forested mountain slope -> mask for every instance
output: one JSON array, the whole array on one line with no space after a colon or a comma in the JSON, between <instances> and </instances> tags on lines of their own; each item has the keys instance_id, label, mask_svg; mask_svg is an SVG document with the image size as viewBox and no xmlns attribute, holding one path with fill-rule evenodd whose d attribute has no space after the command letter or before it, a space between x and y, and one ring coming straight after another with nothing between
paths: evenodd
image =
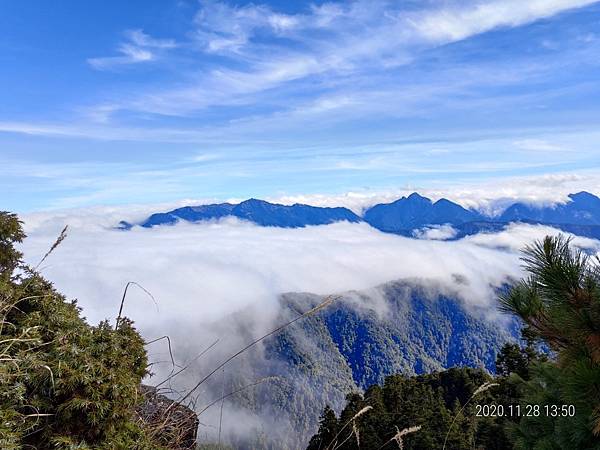
<instances>
[{"instance_id":1,"label":"forested mountain slope","mask_svg":"<svg viewBox=\"0 0 600 450\"><path fill-rule=\"evenodd\" d=\"M315 432L319 415L327 404L339 409L343 405L347 394L360 391L373 384L383 382L386 376L397 373L409 375L426 373L454 366L480 367L492 371L497 352L504 343L515 338L516 333L514 323L491 322L456 299L443 295L430 286L405 282L392 282L366 292L354 292L345 294L326 309L295 324L266 342L264 353L254 352L232 383L237 387L261 377L270 377L269 381L250 391L245 391L233 400L237 406L264 418L264 422L273 424L268 434L262 434L262 444L270 448L295 448L306 443L309 436ZM324 297L303 293L290 293L281 297L283 307L281 321L294 317L321 302ZM234 447L245 448L247 437L238 437Z\"/></svg>"}]
</instances>

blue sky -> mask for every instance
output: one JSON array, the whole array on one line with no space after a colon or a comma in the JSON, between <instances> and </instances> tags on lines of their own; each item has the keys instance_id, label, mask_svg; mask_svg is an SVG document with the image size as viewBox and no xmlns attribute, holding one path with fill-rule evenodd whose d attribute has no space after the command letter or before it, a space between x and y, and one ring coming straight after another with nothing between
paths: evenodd
<instances>
[{"instance_id":1,"label":"blue sky","mask_svg":"<svg viewBox=\"0 0 600 450\"><path fill-rule=\"evenodd\" d=\"M0 5L0 187L5 193L0 209L20 211L95 205L174 201L183 198L239 198L357 191L384 191L405 187L430 188L554 174L595 173L600 164L600 3L586 0L392 1L315 2L121 1L86 2L4 1Z\"/></svg>"}]
</instances>

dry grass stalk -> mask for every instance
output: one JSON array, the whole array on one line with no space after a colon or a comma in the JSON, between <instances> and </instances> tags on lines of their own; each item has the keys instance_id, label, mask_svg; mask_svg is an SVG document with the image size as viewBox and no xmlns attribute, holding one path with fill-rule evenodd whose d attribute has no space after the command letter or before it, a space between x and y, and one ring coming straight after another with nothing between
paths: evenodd
<instances>
[{"instance_id":1,"label":"dry grass stalk","mask_svg":"<svg viewBox=\"0 0 600 450\"><path fill-rule=\"evenodd\" d=\"M201 357L216 345L219 341L219 338L210 345L205 349L193 358L185 365L175 372L170 374L166 379L155 385L156 389L157 388L166 383L169 383L169 387L171 387L170 383L172 379L190 367L192 363Z\"/></svg>"},{"instance_id":2,"label":"dry grass stalk","mask_svg":"<svg viewBox=\"0 0 600 450\"><path fill-rule=\"evenodd\" d=\"M235 353L230 356L223 362L216 367L196 384L179 402L180 403L184 402L206 381L231 361L265 339L278 333L289 326L306 317L314 314L333 303L338 297L329 296L322 302L316 306L290 321L287 322L253 341Z\"/></svg>"},{"instance_id":3,"label":"dry grass stalk","mask_svg":"<svg viewBox=\"0 0 600 450\"><path fill-rule=\"evenodd\" d=\"M126 285L123 294L118 314L116 321L115 329L117 329L119 325L121 319L125 301L129 286L133 285L138 287L150 297L156 306L158 312L158 304L156 300L152 294L142 286L138 283L133 281L129 281Z\"/></svg>"},{"instance_id":4,"label":"dry grass stalk","mask_svg":"<svg viewBox=\"0 0 600 450\"><path fill-rule=\"evenodd\" d=\"M379 449L381 449L385 447L392 442L396 442L400 450L403 450L404 446L402 438L407 435L418 431L423 427L419 426L415 426L406 428L400 431L396 425L396 434L390 439L382 445Z\"/></svg>"},{"instance_id":5,"label":"dry grass stalk","mask_svg":"<svg viewBox=\"0 0 600 450\"><path fill-rule=\"evenodd\" d=\"M166 339L167 341L169 354L170 356L170 360L172 367L170 374L171 375L174 373L176 368L180 368L175 362L174 357L172 351L171 341L170 336L166 335L149 341L147 341L144 343L146 346L152 344L161 340Z\"/></svg>"},{"instance_id":6,"label":"dry grass stalk","mask_svg":"<svg viewBox=\"0 0 600 450\"><path fill-rule=\"evenodd\" d=\"M483 392L488 390L491 388L499 385L499 383L497 383L487 382L483 384L475 390L471 398L472 398Z\"/></svg>"},{"instance_id":7,"label":"dry grass stalk","mask_svg":"<svg viewBox=\"0 0 600 450\"><path fill-rule=\"evenodd\" d=\"M444 444L442 450L445 450L448 438L452 428L457 419L462 413L466 407L471 401L474 397L494 387L500 385L497 383L489 382L485 382L475 390L471 397L465 403L454 417L449 427L445 437Z\"/></svg>"},{"instance_id":8,"label":"dry grass stalk","mask_svg":"<svg viewBox=\"0 0 600 450\"><path fill-rule=\"evenodd\" d=\"M54 243L38 263L33 270L35 273L40 266L54 251L64 240L67 237L68 225L65 225L61 232Z\"/></svg>"},{"instance_id":9,"label":"dry grass stalk","mask_svg":"<svg viewBox=\"0 0 600 450\"><path fill-rule=\"evenodd\" d=\"M274 379L274 377L264 377L253 382L249 384L243 386L235 390L223 395L217 399L210 403L197 413L200 415L211 407L218 403L247 389L261 384L265 382L270 381Z\"/></svg>"},{"instance_id":10,"label":"dry grass stalk","mask_svg":"<svg viewBox=\"0 0 600 450\"><path fill-rule=\"evenodd\" d=\"M360 447L360 436L358 426L357 428L356 423L354 420L352 425L353 429L353 432L356 438L357 446L359 449Z\"/></svg>"},{"instance_id":11,"label":"dry grass stalk","mask_svg":"<svg viewBox=\"0 0 600 450\"><path fill-rule=\"evenodd\" d=\"M422 426L413 426L399 431L397 427L396 428L397 432L396 435L391 439L393 440L397 443L400 450L403 450L404 446L403 445L403 437L409 434L414 433L420 430Z\"/></svg>"},{"instance_id":12,"label":"dry grass stalk","mask_svg":"<svg viewBox=\"0 0 600 450\"><path fill-rule=\"evenodd\" d=\"M337 439L346 428L351 424L353 425L353 429L355 429L355 421L360 417L372 409L370 405L363 408L357 412L354 416L349 419L333 438L331 443L327 446L325 450L329 450L331 448L335 450L343 445L354 433L352 433L343 441L339 444L337 444Z\"/></svg>"}]
</instances>

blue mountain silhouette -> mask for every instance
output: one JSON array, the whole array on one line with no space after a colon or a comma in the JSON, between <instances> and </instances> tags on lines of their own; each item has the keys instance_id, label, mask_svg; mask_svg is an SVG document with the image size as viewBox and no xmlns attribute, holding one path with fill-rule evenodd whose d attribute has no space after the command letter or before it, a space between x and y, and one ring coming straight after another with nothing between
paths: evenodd
<instances>
[{"instance_id":1,"label":"blue mountain silhouette","mask_svg":"<svg viewBox=\"0 0 600 450\"><path fill-rule=\"evenodd\" d=\"M316 207L303 204L283 205L256 199L250 199L238 204L225 203L182 207L167 212L153 214L144 221L137 224L147 228L160 225L171 225L179 221L198 222L229 217L235 217L255 223L259 225L290 228L329 224L341 221L356 222L363 221L380 230L412 237L414 230L425 227L447 224L457 229L456 238L480 232L492 232L502 230L508 223L517 222L551 225L564 231L588 237L600 238L600 198L588 192L570 193L568 202L549 206L531 205L520 202L512 204L502 213L496 216L485 216L480 213L443 198L435 202L416 193L389 203L375 205L365 211L362 217L344 207ZM130 229L132 224L123 221L117 226L121 229Z\"/></svg>"},{"instance_id":2,"label":"blue mountain silhouette","mask_svg":"<svg viewBox=\"0 0 600 450\"><path fill-rule=\"evenodd\" d=\"M374 227L383 231L394 232L410 231L428 225L438 225L445 224L458 225L479 220L483 218L478 212L468 210L457 204L445 199L440 199L434 203L429 199L414 193L388 204L378 204L368 209L364 214L364 220Z\"/></svg>"},{"instance_id":3,"label":"blue mountain silhouette","mask_svg":"<svg viewBox=\"0 0 600 450\"><path fill-rule=\"evenodd\" d=\"M310 225L322 225L341 221L358 222L363 219L348 209L343 207L325 208L299 204L295 204L290 206L271 203L262 200L250 199L235 205L227 203L180 208L164 213L153 214L140 225L144 227L152 227L158 225L173 224L180 220L196 222L231 216L250 221L263 226L270 226L290 228L304 227Z\"/></svg>"},{"instance_id":4,"label":"blue mountain silhouette","mask_svg":"<svg viewBox=\"0 0 600 450\"><path fill-rule=\"evenodd\" d=\"M505 222L522 221L529 221L550 224L596 225L600 225L600 199L594 195L587 192L581 192L569 195L570 201L564 204L560 204L549 207L537 207L528 205L521 203L516 203L511 206L499 217L499 221Z\"/></svg>"}]
</instances>

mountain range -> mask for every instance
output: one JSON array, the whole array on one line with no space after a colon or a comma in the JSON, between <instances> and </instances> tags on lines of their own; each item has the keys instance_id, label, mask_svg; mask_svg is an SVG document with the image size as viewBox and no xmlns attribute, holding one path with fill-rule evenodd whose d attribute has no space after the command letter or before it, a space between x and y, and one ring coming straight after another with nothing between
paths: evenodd
<instances>
[{"instance_id":1,"label":"mountain range","mask_svg":"<svg viewBox=\"0 0 600 450\"><path fill-rule=\"evenodd\" d=\"M518 202L511 205L500 214L492 216L485 215L473 209L467 209L460 205L444 198L433 202L428 198L415 193L390 203L377 204L369 208L360 216L345 207L319 207L302 204L282 205L256 199L250 199L237 204L225 203L183 207L166 212L153 214L140 223L132 224L124 221L120 222L118 228L129 229L136 225L148 228L161 225L171 225L180 221L199 222L227 217L235 217L264 226L295 228L313 225L323 225L343 221L356 223L364 222L381 231L410 236L414 236L417 230L444 225L451 225L456 231L453 238L458 238L484 231L499 231L509 223L519 222L550 225L561 230L588 237L600 238L600 198L590 193L584 191L569 195L569 202L548 206L534 205Z\"/></svg>"},{"instance_id":2,"label":"mountain range","mask_svg":"<svg viewBox=\"0 0 600 450\"><path fill-rule=\"evenodd\" d=\"M242 390L231 399L224 415L234 421L245 414L257 419L252 432L238 433L234 424L228 424L227 442L235 448L302 449L317 427L319 415L327 403L337 410L343 406L347 394L362 390L375 383L382 383L387 375L399 373L407 375L421 374L456 366L482 367L493 373L496 354L504 342L518 339L518 324L507 321L491 321L457 298L448 295L426 280L395 280L367 291L345 293L333 305L285 329L245 356L233 370L228 371L228 381L216 380L208 391L217 392ZM423 228L450 225L455 231L453 239L480 232L496 232L513 222L545 224L580 235L600 238L600 199L586 191L569 195L568 203L536 207L516 202L496 216L488 216L445 199L434 201L415 193L390 203L375 205L359 215L344 207L326 208L300 204L284 205L253 199L236 204L226 203L185 207L154 214L138 224L121 223L121 228L167 226L182 221L193 223L234 217L263 226L293 228L339 222L365 223L384 232L414 237ZM320 303L324 297L307 293L289 293L281 296L278 323L283 323ZM240 312L237 318L228 317L224 326L242 330L251 330L247 315ZM268 380L252 389L241 389L256 380Z\"/></svg>"}]
</instances>

